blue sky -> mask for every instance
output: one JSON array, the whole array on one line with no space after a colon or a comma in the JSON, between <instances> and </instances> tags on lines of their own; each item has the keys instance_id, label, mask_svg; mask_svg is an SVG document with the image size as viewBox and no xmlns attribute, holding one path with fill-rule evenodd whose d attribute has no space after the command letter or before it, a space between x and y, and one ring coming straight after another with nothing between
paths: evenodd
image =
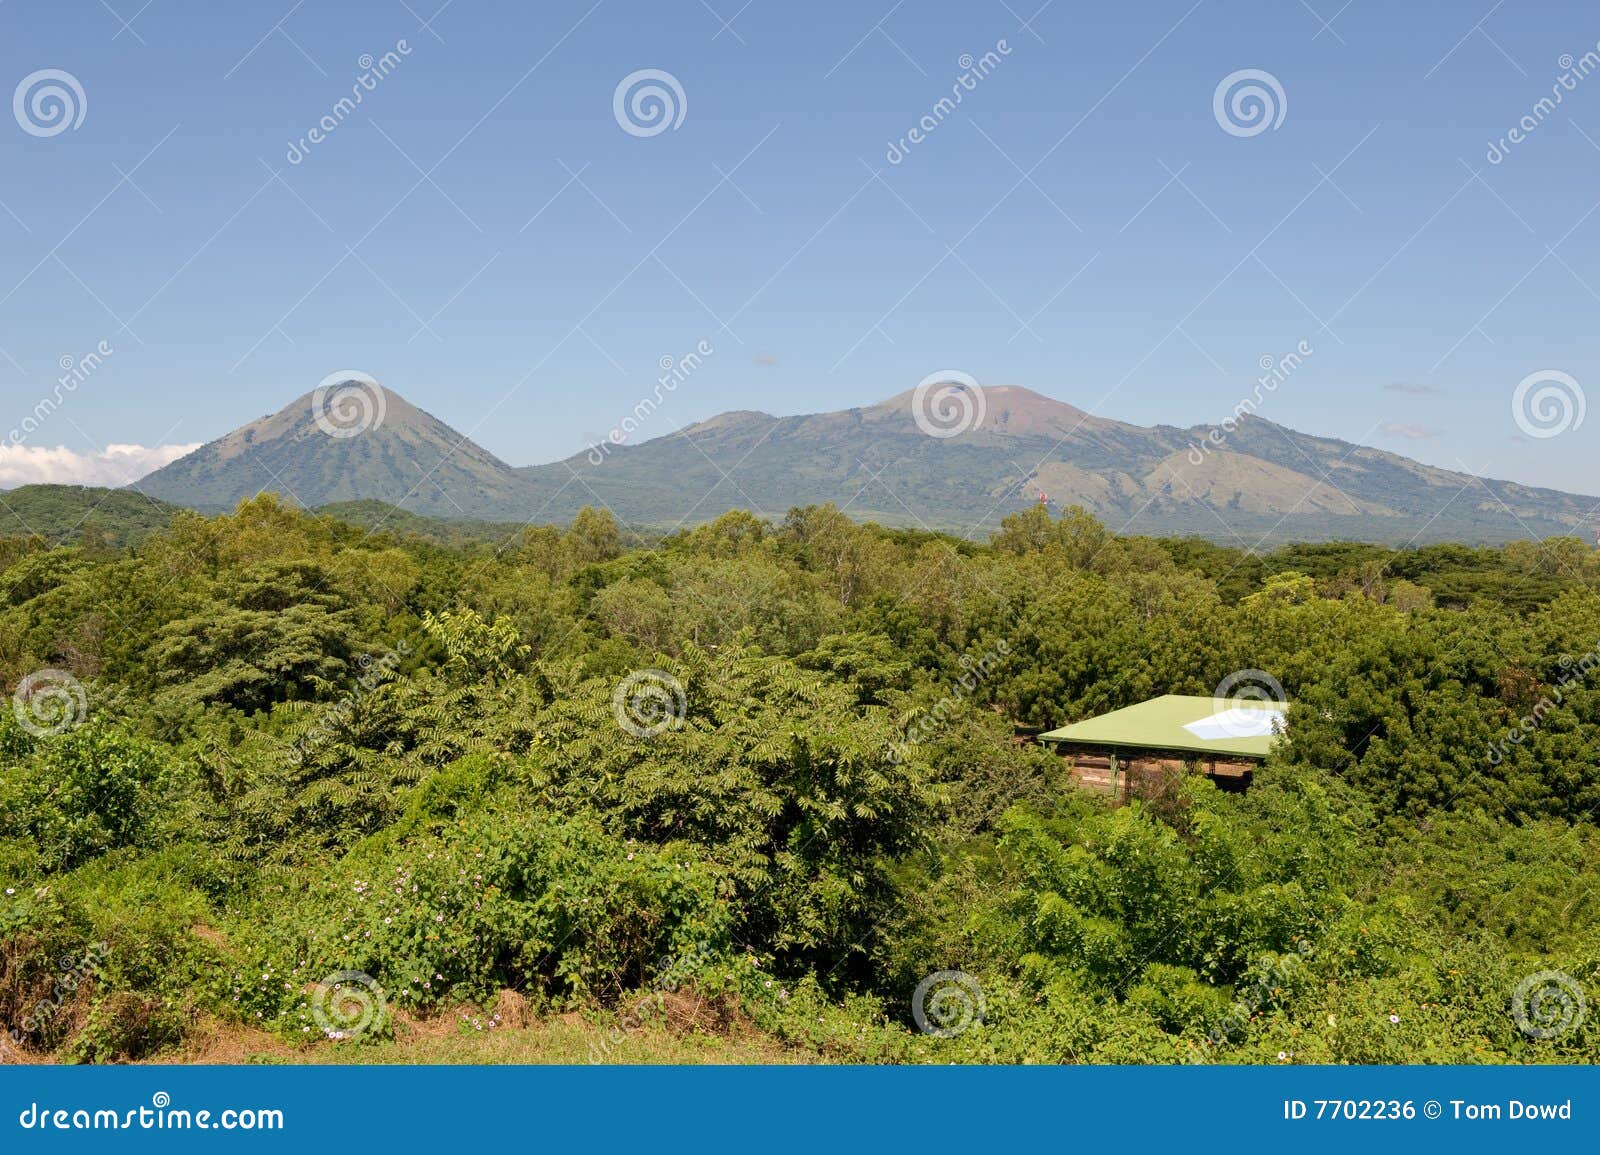
<instances>
[{"instance_id":1,"label":"blue sky","mask_svg":"<svg viewBox=\"0 0 1600 1155\"><path fill-rule=\"evenodd\" d=\"M715 349L642 437L734 408L807 413L878 401L943 368L1036 389L1102 415L1141 424L1219 421L1251 389L1260 361L1307 342L1314 351L1260 410L1283 425L1396 450L1439 465L1592 493L1599 418L1547 439L1520 434L1510 404L1519 380L1554 369L1594 392L1600 328L1600 75L1580 78L1496 164L1485 156L1600 38L1600 12L1580 3L1158 2L1085 7L1037 0L780 4L772 0L498 4L474 0L309 0L226 6L192 0L10 0L0 6L0 58L7 87L44 68L69 72L85 94L82 123L47 137L5 120L0 145L0 434L52 390L62 358L114 350L24 444L55 470L113 443L150 447L207 440L284 404L339 368L366 371L516 465L574 454L648 393L662 358ZM1229 134L1213 115L1218 82L1242 68L1270 72L1285 94L1282 123L1252 136ZM630 135L613 114L618 82L642 68L669 72L683 90L682 122L655 135ZM294 164L287 155L386 51L399 61ZM996 61L949 112L934 107L986 51ZM892 164L885 153L926 115L938 124Z\"/></svg>"}]
</instances>

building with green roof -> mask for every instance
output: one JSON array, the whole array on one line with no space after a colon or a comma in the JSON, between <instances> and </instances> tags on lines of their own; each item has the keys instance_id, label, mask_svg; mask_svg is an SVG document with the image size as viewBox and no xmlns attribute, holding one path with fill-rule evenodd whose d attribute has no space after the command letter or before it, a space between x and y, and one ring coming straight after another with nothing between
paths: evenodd
<instances>
[{"instance_id":1,"label":"building with green roof","mask_svg":"<svg viewBox=\"0 0 1600 1155\"><path fill-rule=\"evenodd\" d=\"M1286 703L1217 699L1209 696L1165 695L1038 735L1038 740L1072 759L1084 772L1080 776L1087 786L1102 784L1092 771L1102 768L1097 760L1103 760L1112 794L1118 793L1118 773L1147 763L1165 767L1183 766L1208 774L1225 786L1242 788L1285 732Z\"/></svg>"}]
</instances>

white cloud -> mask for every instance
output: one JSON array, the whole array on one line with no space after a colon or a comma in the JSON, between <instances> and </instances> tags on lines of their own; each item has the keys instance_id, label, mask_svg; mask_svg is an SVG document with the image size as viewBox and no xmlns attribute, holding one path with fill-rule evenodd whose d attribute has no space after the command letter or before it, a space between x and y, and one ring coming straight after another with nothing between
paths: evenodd
<instances>
[{"instance_id":1,"label":"white cloud","mask_svg":"<svg viewBox=\"0 0 1600 1155\"><path fill-rule=\"evenodd\" d=\"M40 483L116 486L126 485L199 448L199 443L151 447L129 444L111 444L102 452L79 453L66 447L0 446L0 489Z\"/></svg>"}]
</instances>

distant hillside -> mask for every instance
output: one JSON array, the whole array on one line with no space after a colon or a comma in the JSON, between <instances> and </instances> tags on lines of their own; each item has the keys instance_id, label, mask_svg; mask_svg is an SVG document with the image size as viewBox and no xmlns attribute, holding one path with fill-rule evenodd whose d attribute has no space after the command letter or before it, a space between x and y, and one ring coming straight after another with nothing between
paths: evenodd
<instances>
[{"instance_id":1,"label":"distant hillside","mask_svg":"<svg viewBox=\"0 0 1600 1155\"><path fill-rule=\"evenodd\" d=\"M1437 469L1388 452L1296 432L1258 417L1246 417L1218 445L1201 452L1211 427L1135 426L1095 416L1022 387L986 387L984 420L955 437L930 437L913 419L910 391L869 407L792 417L736 411L636 445L607 445L558 463L515 469L393 392L382 390L382 421L353 436L333 436L313 412L309 394L148 476L136 488L163 500L206 510L222 510L266 488L308 507L373 500L449 521L561 523L585 505L603 505L631 526L659 530L708 520L731 508L746 508L779 520L791 506L833 502L858 519L984 536L1005 516L1045 497L1053 506L1082 505L1121 533L1199 536L1234 546L1332 540L1495 542L1575 533L1591 539L1600 500Z\"/></svg>"},{"instance_id":2,"label":"distant hillside","mask_svg":"<svg viewBox=\"0 0 1600 1155\"><path fill-rule=\"evenodd\" d=\"M151 532L166 527L180 507L130 490L46 484L38 484L0 491L0 536L42 536L53 544L100 544L119 548L136 542Z\"/></svg>"},{"instance_id":3,"label":"distant hillside","mask_svg":"<svg viewBox=\"0 0 1600 1155\"><path fill-rule=\"evenodd\" d=\"M597 466L588 455L518 471L530 480L560 516L597 497L638 523L656 525L706 519L734 506L779 517L792 505L834 501L859 519L984 535L1006 514L1036 502L1041 491L1054 506L1081 504L1119 532L1202 537L1233 545L1327 540L1492 542L1575 533L1590 539L1600 501L1432 468L1395 454L1304 434L1249 416L1211 453L1198 452L1211 428L1141 427L1104 419L1022 388L988 387L982 425L943 440L926 434L913 422L909 392L867 408L793 417L733 412L635 446L611 446Z\"/></svg>"},{"instance_id":4,"label":"distant hillside","mask_svg":"<svg viewBox=\"0 0 1600 1155\"><path fill-rule=\"evenodd\" d=\"M331 517L376 535L389 534L420 539L438 545L457 548L474 543L501 544L515 533L516 527L507 522L441 518L414 513L384 501L364 500L334 503L317 507L316 513Z\"/></svg>"},{"instance_id":5,"label":"distant hillside","mask_svg":"<svg viewBox=\"0 0 1600 1155\"><path fill-rule=\"evenodd\" d=\"M343 436L330 435L329 427L348 434L354 427L323 414L326 425L319 425L309 392L276 412L241 427L135 483L135 488L166 501L212 512L224 511L263 490L277 492L305 508L368 500L397 504L418 513L447 517L514 517L525 506L529 486L511 467L390 390L381 390L381 416L359 432Z\"/></svg>"}]
</instances>

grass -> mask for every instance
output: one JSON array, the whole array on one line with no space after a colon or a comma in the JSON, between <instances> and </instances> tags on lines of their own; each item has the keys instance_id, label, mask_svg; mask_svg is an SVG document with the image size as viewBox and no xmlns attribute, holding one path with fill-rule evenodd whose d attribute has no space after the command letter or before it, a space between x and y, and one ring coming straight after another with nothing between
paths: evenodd
<instances>
[{"instance_id":1,"label":"grass","mask_svg":"<svg viewBox=\"0 0 1600 1155\"><path fill-rule=\"evenodd\" d=\"M376 1042L318 1042L296 1047L256 1029L212 1019L198 1025L179 1049L152 1056L149 1062L161 1064L522 1065L719 1065L816 1063L818 1055L780 1043L741 1020L708 1030L671 1020L647 1023L625 1030L575 1012L534 1021L525 1026L478 1030L463 1022L461 1014L482 1014L471 1008L461 1009L424 1021L397 1015L393 1039Z\"/></svg>"}]
</instances>

